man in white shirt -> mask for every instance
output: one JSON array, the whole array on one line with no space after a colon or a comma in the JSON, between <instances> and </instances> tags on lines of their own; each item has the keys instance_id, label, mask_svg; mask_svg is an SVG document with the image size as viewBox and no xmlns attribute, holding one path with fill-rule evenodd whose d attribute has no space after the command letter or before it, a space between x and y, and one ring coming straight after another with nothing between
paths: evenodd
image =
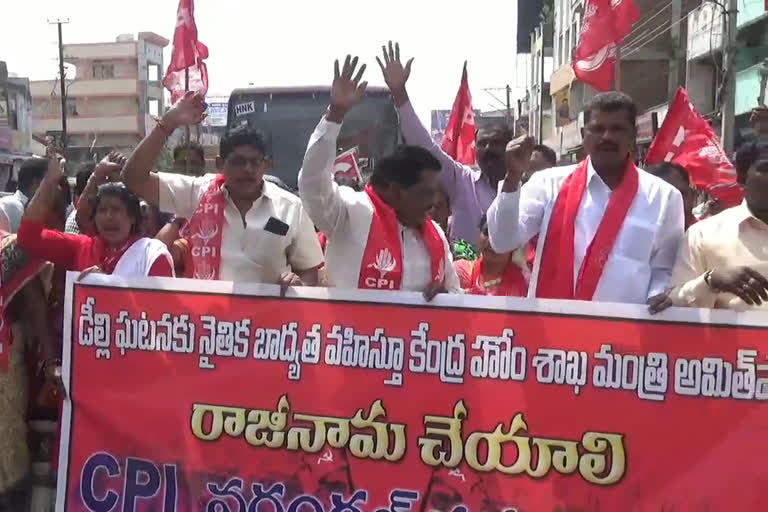
<instances>
[{"instance_id":1,"label":"man in white shirt","mask_svg":"<svg viewBox=\"0 0 768 512\"><path fill-rule=\"evenodd\" d=\"M356 192L347 187L340 187L333 181L333 165L336 157L337 139L345 114L363 98L367 82L360 83L365 66L355 75L357 60L348 57L341 71L337 60L331 94L331 105L310 139L299 180L300 195L313 222L327 236L326 263L327 278L330 287L422 291L429 301L440 291L459 292L460 288L444 233L428 216L438 189L440 162L424 148L402 145L393 155L380 159L364 192Z\"/></svg>"},{"instance_id":2,"label":"man in white shirt","mask_svg":"<svg viewBox=\"0 0 768 512\"><path fill-rule=\"evenodd\" d=\"M297 197L264 180L264 175L270 166L266 145L260 133L246 127L236 128L221 138L218 162L221 174L196 177L169 173L155 173L149 172L167 138L180 125L198 123L203 116L204 102L198 94L188 94L168 111L149 135L142 141L123 168L122 179L129 188L162 211L188 219L185 234L192 260L184 272L187 277L205 279L290 285L317 285L317 268L323 263L323 255L312 224Z\"/></svg>"},{"instance_id":3,"label":"man in white shirt","mask_svg":"<svg viewBox=\"0 0 768 512\"><path fill-rule=\"evenodd\" d=\"M733 309L738 310L757 309L768 310L768 147L761 148L756 142L742 146L737 154L737 161L746 167L747 172L742 175L745 199L743 203L697 223L689 229L680 249L674 270L672 283L676 286L669 295L676 306Z\"/></svg>"},{"instance_id":4,"label":"man in white shirt","mask_svg":"<svg viewBox=\"0 0 768 512\"><path fill-rule=\"evenodd\" d=\"M43 179L47 171L48 164L46 159L34 157L26 160L21 164L18 176L18 186L17 190L14 194L0 198L0 230L7 233L16 233L20 224L25 208L30 198L32 198Z\"/></svg>"},{"instance_id":5,"label":"man in white shirt","mask_svg":"<svg viewBox=\"0 0 768 512\"><path fill-rule=\"evenodd\" d=\"M499 195L488 211L490 241L496 252L506 252L522 246L538 234L537 255L529 293L530 297L588 300L624 303L648 303L652 311L667 299L664 293L669 283L679 243L683 235L684 218L682 196L673 186L635 167L631 159L636 133L636 106L627 95L616 92L598 94L587 109L590 115L584 137L584 148L590 157L576 166L558 167L534 173L526 184L520 187L520 177L525 173L533 143L510 142L507 153L507 174L500 186Z\"/></svg>"}]
</instances>

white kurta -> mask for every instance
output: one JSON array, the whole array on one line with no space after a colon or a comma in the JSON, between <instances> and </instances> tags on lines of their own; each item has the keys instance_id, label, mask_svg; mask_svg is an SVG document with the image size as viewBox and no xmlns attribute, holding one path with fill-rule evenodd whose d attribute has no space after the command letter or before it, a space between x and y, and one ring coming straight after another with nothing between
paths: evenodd
<instances>
[{"instance_id":1,"label":"white kurta","mask_svg":"<svg viewBox=\"0 0 768 512\"><path fill-rule=\"evenodd\" d=\"M373 217L374 208L366 192L354 192L350 187L339 187L333 180L333 165L336 155L336 141L342 126L322 119L311 137L299 178L299 189L304 206L315 225L327 236L326 263L327 280L331 287L358 289L360 271ZM401 289L407 291L423 291L432 281L432 275L430 257L420 231L401 226L400 231L403 263ZM461 289L458 278L453 268L451 252L445 236L440 227L436 225L442 240L445 252L445 287L450 292L459 293Z\"/></svg>"},{"instance_id":2,"label":"white kurta","mask_svg":"<svg viewBox=\"0 0 768 512\"><path fill-rule=\"evenodd\" d=\"M684 233L684 217L682 197L678 190L664 181L640 170L638 192L628 212L604 269L593 298L596 301L626 303L646 303L648 298L667 291L678 248ZM533 298L536 292L540 259L544 246L548 224L563 181L576 169L576 165L549 169L535 173L527 183L511 194L501 192L488 210L488 225L491 244L497 252L507 252L523 246L535 236L539 235L536 261L528 295ZM575 222L574 253L574 284L588 247L592 241L602 220L612 192L589 163L587 184Z\"/></svg>"}]
</instances>

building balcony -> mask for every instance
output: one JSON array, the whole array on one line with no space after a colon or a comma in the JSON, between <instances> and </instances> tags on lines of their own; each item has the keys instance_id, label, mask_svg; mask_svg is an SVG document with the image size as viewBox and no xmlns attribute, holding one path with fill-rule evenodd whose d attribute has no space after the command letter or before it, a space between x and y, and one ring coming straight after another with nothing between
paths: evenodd
<instances>
[{"instance_id":1,"label":"building balcony","mask_svg":"<svg viewBox=\"0 0 768 512\"><path fill-rule=\"evenodd\" d=\"M135 41L127 41L125 42L93 43L87 44L68 44L64 46L64 55L65 61L74 63L80 60L99 60L122 59L132 59L137 57L137 46Z\"/></svg>"},{"instance_id":2,"label":"building balcony","mask_svg":"<svg viewBox=\"0 0 768 512\"><path fill-rule=\"evenodd\" d=\"M738 5L737 23L739 29L755 22L759 19L768 16L765 6L765 0L739 0Z\"/></svg>"},{"instance_id":3,"label":"building balcony","mask_svg":"<svg viewBox=\"0 0 768 512\"><path fill-rule=\"evenodd\" d=\"M103 96L138 96L139 92L139 81L135 79L76 80L67 83L67 97L74 97ZM30 83L30 92L33 98L47 97L53 95L58 95L60 91L58 81L50 80L45 81L35 81Z\"/></svg>"},{"instance_id":4,"label":"building balcony","mask_svg":"<svg viewBox=\"0 0 768 512\"><path fill-rule=\"evenodd\" d=\"M559 67L553 74L550 81L550 91L553 95L557 92L569 86L575 78L575 75L573 71L572 65L570 62Z\"/></svg>"},{"instance_id":5,"label":"building balcony","mask_svg":"<svg viewBox=\"0 0 768 512\"><path fill-rule=\"evenodd\" d=\"M721 50L724 36L723 21L723 10L721 6L713 2L707 1L692 11L687 20L688 27L687 38L687 54L688 60L692 60L700 58L712 59L712 52L716 52Z\"/></svg>"},{"instance_id":6,"label":"building balcony","mask_svg":"<svg viewBox=\"0 0 768 512\"><path fill-rule=\"evenodd\" d=\"M138 118L135 114L131 116L89 117L72 117L67 119L67 127L68 133L75 134L79 134L98 133L102 134L113 133L134 133L139 134L143 133L144 126L139 126ZM61 131L61 118L54 118L52 119L39 119L34 121L33 132L42 134L52 131L52 132Z\"/></svg>"},{"instance_id":7,"label":"building balcony","mask_svg":"<svg viewBox=\"0 0 768 512\"><path fill-rule=\"evenodd\" d=\"M761 83L760 64L748 68L736 74L736 84L735 111L736 115L740 115L748 113L758 106L758 99L760 95Z\"/></svg>"}]
</instances>

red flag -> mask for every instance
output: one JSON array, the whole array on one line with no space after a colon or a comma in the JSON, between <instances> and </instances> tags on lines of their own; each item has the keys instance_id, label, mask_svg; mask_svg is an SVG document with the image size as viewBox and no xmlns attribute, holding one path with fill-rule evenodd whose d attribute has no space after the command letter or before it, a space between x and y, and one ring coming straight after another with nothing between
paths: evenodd
<instances>
[{"instance_id":1,"label":"red flag","mask_svg":"<svg viewBox=\"0 0 768 512\"><path fill-rule=\"evenodd\" d=\"M633 0L611 0L611 7L614 20L612 27L617 40L623 40L632 30L632 25L640 19L640 13L636 5Z\"/></svg>"},{"instance_id":2,"label":"red flag","mask_svg":"<svg viewBox=\"0 0 768 512\"><path fill-rule=\"evenodd\" d=\"M677 163L687 170L693 184L728 205L738 204L743 197L736 181L736 173L734 167L728 158L710 124L699 114L691 103L685 88L679 88L673 100L666 117L648 152L645 163L650 165L665 162Z\"/></svg>"},{"instance_id":3,"label":"red flag","mask_svg":"<svg viewBox=\"0 0 768 512\"><path fill-rule=\"evenodd\" d=\"M173 104L183 96L186 90L197 91L205 95L208 89L208 81L207 68L204 61L209 55L208 48L198 40L198 33L194 16L194 0L180 0L177 13L177 21L174 36L171 60L163 81L164 86L171 92L171 100ZM186 69L189 73L188 88L186 82Z\"/></svg>"},{"instance_id":4,"label":"red flag","mask_svg":"<svg viewBox=\"0 0 768 512\"><path fill-rule=\"evenodd\" d=\"M361 175L357 157L358 148L355 147L338 155L334 163L333 173L334 177L341 176L351 179L361 180Z\"/></svg>"},{"instance_id":5,"label":"red flag","mask_svg":"<svg viewBox=\"0 0 768 512\"><path fill-rule=\"evenodd\" d=\"M583 55L590 56L596 53L610 43L617 44L631 32L631 26L641 17L633 0L587 0L580 30L578 47Z\"/></svg>"},{"instance_id":6,"label":"red flag","mask_svg":"<svg viewBox=\"0 0 768 512\"><path fill-rule=\"evenodd\" d=\"M469 165L475 165L475 135L476 127L472 105L471 95L468 83L467 70L467 63L465 62L460 86L452 110L441 146L443 150L457 162Z\"/></svg>"},{"instance_id":7,"label":"red flag","mask_svg":"<svg viewBox=\"0 0 768 512\"><path fill-rule=\"evenodd\" d=\"M610 90L613 77L613 68L616 57L616 48L631 31L632 24L639 19L639 13L633 0L587 0L578 43L573 55L573 67L575 75L579 80L588 84L600 91Z\"/></svg>"},{"instance_id":8,"label":"red flag","mask_svg":"<svg viewBox=\"0 0 768 512\"><path fill-rule=\"evenodd\" d=\"M582 82L589 84L597 90L603 92L610 90L612 86L616 56L616 44L610 43L591 56L584 56L578 47L575 49L573 59L573 68L575 76Z\"/></svg>"}]
</instances>

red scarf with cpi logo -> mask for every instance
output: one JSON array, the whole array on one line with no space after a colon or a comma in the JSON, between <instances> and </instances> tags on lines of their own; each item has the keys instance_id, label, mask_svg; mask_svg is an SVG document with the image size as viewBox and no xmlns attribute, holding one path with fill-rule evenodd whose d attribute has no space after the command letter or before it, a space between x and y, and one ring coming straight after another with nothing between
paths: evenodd
<instances>
[{"instance_id":1,"label":"red scarf with cpi logo","mask_svg":"<svg viewBox=\"0 0 768 512\"><path fill-rule=\"evenodd\" d=\"M558 194L549 223L542 254L536 297L542 298L586 300L592 299L606 263L628 212L637 193L639 182L639 174L632 160L628 158L624 176L620 185L612 191L608 204L596 233L586 252L574 287L574 252L575 222L586 187L589 164L589 159L585 159L564 182Z\"/></svg>"},{"instance_id":2,"label":"red scarf with cpi logo","mask_svg":"<svg viewBox=\"0 0 768 512\"><path fill-rule=\"evenodd\" d=\"M363 289L375 289L400 290L403 270L402 247L398 220L394 210L387 205L375 192L369 184L365 190L373 205L373 216L359 274L359 281L358 288ZM420 230L429 254L431 265L432 282L443 282L445 277L445 252L442 240L432 220L428 217Z\"/></svg>"},{"instance_id":3,"label":"red scarf with cpi logo","mask_svg":"<svg viewBox=\"0 0 768 512\"><path fill-rule=\"evenodd\" d=\"M221 260L221 245L224 226L224 213L226 202L222 189L225 179L223 175L218 174L203 195L195 211L185 227L183 237L187 240L189 248L187 257L185 261L185 277L207 280L218 280Z\"/></svg>"}]
</instances>

